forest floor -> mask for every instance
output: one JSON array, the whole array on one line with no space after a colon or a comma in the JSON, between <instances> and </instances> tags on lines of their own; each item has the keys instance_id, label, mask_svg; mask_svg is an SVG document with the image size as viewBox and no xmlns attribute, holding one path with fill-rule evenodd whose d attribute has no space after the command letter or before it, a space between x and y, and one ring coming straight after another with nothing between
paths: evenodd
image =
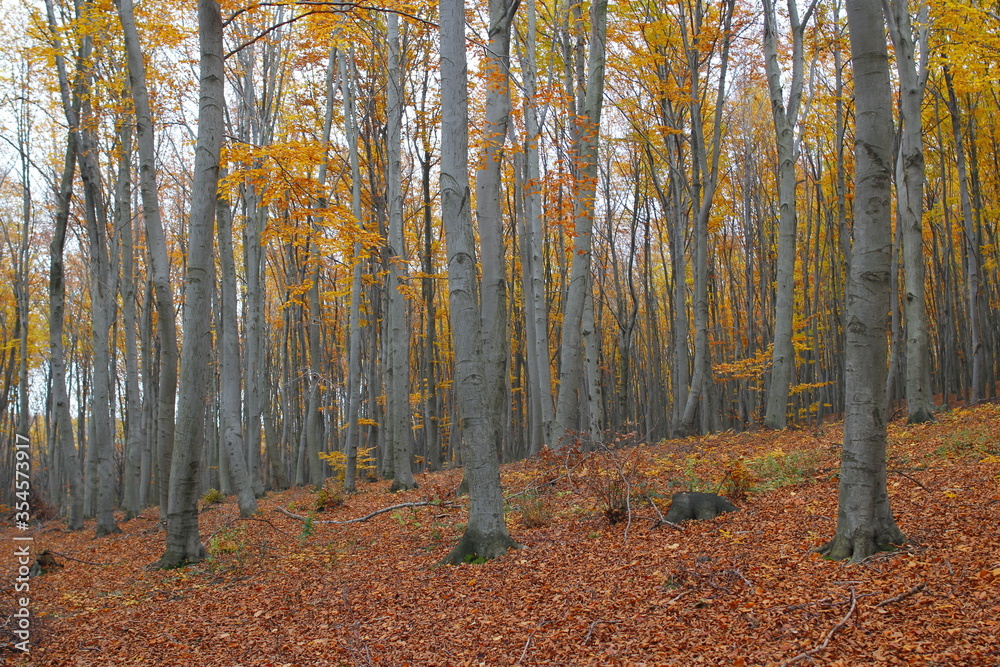
<instances>
[{"instance_id":1,"label":"forest floor","mask_svg":"<svg viewBox=\"0 0 1000 667\"><path fill-rule=\"evenodd\" d=\"M82 532L66 533L58 521L34 528L32 553L51 550L62 568L30 580L30 654L19 654L10 648L17 567L13 527L0 530L8 555L0 555L2 579L0 657L13 665L176 665L180 666L445 665L1000 665L1000 405L946 412L932 425L890 425L889 490L894 514L910 543L855 565L826 561L812 551L834 535L841 427L717 435L588 453L548 453L502 468L510 532L525 548L484 564L437 566L463 531L467 501L452 499L461 471L418 475L420 489L391 496L387 482L369 482L338 507L312 514L317 492L303 488L267 495L254 518L240 521L234 499L206 506L200 520L209 559L171 572L148 568L164 553L164 534L156 529L157 509L122 524L123 533L94 540L92 523ZM707 521L654 527L676 490L728 491L741 510ZM436 504L386 511L366 521L335 525L393 505L423 501ZM621 514L605 503L630 498ZM303 523L278 509L313 518Z\"/></svg>"}]
</instances>

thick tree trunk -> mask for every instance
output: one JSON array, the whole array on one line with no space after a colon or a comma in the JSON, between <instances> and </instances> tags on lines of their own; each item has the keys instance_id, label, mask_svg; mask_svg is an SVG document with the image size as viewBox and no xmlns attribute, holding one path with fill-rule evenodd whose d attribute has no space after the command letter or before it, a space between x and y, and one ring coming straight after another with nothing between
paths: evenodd
<instances>
[{"instance_id":1,"label":"thick tree trunk","mask_svg":"<svg viewBox=\"0 0 1000 667\"><path fill-rule=\"evenodd\" d=\"M508 535L503 511L504 507L495 442L497 426L488 406L482 351L481 314L477 294L474 236L471 217L468 175L468 100L465 43L465 0L443 0L440 5L442 115L441 204L448 256L448 277L451 327L455 359L455 386L462 434L470 501L469 518L465 532L459 543L444 559L444 563L461 563L468 556L490 559L500 556L516 544Z\"/></svg>"},{"instance_id":2,"label":"thick tree trunk","mask_svg":"<svg viewBox=\"0 0 1000 667\"><path fill-rule=\"evenodd\" d=\"M205 553L199 536L198 505L199 462L203 445L204 409L211 356L211 300L214 247L213 237L219 172L219 161L224 125L223 121L224 95L223 27L218 0L198 0L198 18L201 64L199 114L189 228L183 329L185 342L181 362L181 388L178 399L177 418L168 503L166 550L158 565L164 569L202 560Z\"/></svg>"},{"instance_id":3,"label":"thick tree trunk","mask_svg":"<svg viewBox=\"0 0 1000 667\"><path fill-rule=\"evenodd\" d=\"M491 417L497 424L501 423L508 372L509 350L507 277L506 272L500 192L502 179L502 166L511 105L509 85L510 49L510 28L520 0L490 0L488 38L484 68L486 87L485 125L483 129L484 144L476 174L476 214L481 245L483 345L486 391ZM502 451L503 429L498 428L495 433L497 440L494 444L498 452Z\"/></svg>"},{"instance_id":4,"label":"thick tree trunk","mask_svg":"<svg viewBox=\"0 0 1000 667\"><path fill-rule=\"evenodd\" d=\"M848 287L845 355L846 359L844 444L841 465L837 530L832 540L820 550L831 559L859 562L877 551L906 541L891 513L886 484L886 444L887 400L885 395L889 301L889 274L891 246L892 101L883 18L879 4L870 0L847 0L856 101L855 196L854 239Z\"/></svg>"}]
</instances>

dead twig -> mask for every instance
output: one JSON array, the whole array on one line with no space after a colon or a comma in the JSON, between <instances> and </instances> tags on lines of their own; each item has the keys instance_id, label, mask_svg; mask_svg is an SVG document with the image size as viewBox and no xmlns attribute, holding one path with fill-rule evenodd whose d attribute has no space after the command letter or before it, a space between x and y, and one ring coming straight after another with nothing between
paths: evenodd
<instances>
[{"instance_id":1,"label":"dead twig","mask_svg":"<svg viewBox=\"0 0 1000 667\"><path fill-rule=\"evenodd\" d=\"M654 521L653 529L657 528L662 525L670 526L676 530L683 531L683 527L673 522L667 521L651 496L648 492L645 496L659 517L658 521Z\"/></svg>"},{"instance_id":2,"label":"dead twig","mask_svg":"<svg viewBox=\"0 0 1000 667\"><path fill-rule=\"evenodd\" d=\"M98 562L94 562L83 560L67 555L63 553L47 550L51 554L63 557L63 558L84 564L97 566L106 565L112 565L117 563Z\"/></svg>"},{"instance_id":3,"label":"dead twig","mask_svg":"<svg viewBox=\"0 0 1000 667\"><path fill-rule=\"evenodd\" d=\"M848 611L840 622L835 625L827 634L823 641L818 645L813 648L803 652L788 660L782 663L780 667L786 667L797 662L810 658L814 655L826 649L834 634L840 629L844 627L856 609L856 597L854 587L851 588L851 605Z\"/></svg>"},{"instance_id":4,"label":"dead twig","mask_svg":"<svg viewBox=\"0 0 1000 667\"><path fill-rule=\"evenodd\" d=\"M930 489L910 475L899 470L890 470L888 472L900 475L906 478L930 494L931 490Z\"/></svg>"},{"instance_id":5,"label":"dead twig","mask_svg":"<svg viewBox=\"0 0 1000 667\"><path fill-rule=\"evenodd\" d=\"M423 507L428 506L450 506L452 503L443 503L436 501L423 501L419 502L413 502L403 503L391 506L374 511L365 516L341 521L339 520L312 520L316 524L325 524L344 525L354 523L364 522L384 513L399 509ZM307 521L311 518L293 513L284 508L279 506L274 510L291 518L303 521Z\"/></svg>"},{"instance_id":6,"label":"dead twig","mask_svg":"<svg viewBox=\"0 0 1000 667\"><path fill-rule=\"evenodd\" d=\"M520 657L516 664L519 665L523 663L534 636L543 626L551 622L550 620L541 620L530 634L525 643Z\"/></svg>"},{"instance_id":7,"label":"dead twig","mask_svg":"<svg viewBox=\"0 0 1000 667\"><path fill-rule=\"evenodd\" d=\"M926 588L926 583L920 583L909 590L905 592L882 601L874 605L877 607L881 607L900 601L917 593Z\"/></svg>"},{"instance_id":8,"label":"dead twig","mask_svg":"<svg viewBox=\"0 0 1000 667\"><path fill-rule=\"evenodd\" d=\"M591 638L595 629L597 625L602 624L613 625L617 625L617 622L609 621L603 619L599 619L594 621L590 624L589 629L583 641L584 644L587 644Z\"/></svg>"}]
</instances>

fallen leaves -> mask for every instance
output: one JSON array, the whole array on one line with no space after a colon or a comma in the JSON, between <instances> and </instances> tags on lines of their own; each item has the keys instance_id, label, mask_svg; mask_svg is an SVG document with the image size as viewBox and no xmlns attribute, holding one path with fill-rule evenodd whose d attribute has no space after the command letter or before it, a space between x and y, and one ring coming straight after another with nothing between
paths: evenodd
<instances>
[{"instance_id":1,"label":"fallen leaves","mask_svg":"<svg viewBox=\"0 0 1000 667\"><path fill-rule=\"evenodd\" d=\"M386 483L368 485L337 508L317 516L307 536L300 521L275 512L309 505L310 493L299 488L263 498L259 519L241 522L231 501L201 516L203 536L226 535L226 548L202 564L168 572L145 569L163 553L163 534L147 531L156 510L123 525L124 533L93 541L91 531L64 535L49 524L35 535L35 547L69 555L64 568L32 581L32 612L39 628L28 665L116 664L249 666L254 665L768 665L817 663L986 665L1000 662L996 590L1000 582L997 487L1000 465L973 448L937 452L953 430L969 423L1000 433L1000 409L988 405L915 428L891 426L891 494L895 515L911 543L852 567L826 561L810 551L835 528L837 451L821 445L840 436L829 425L821 436L805 431L711 436L651 446L648 486L665 494L694 479L708 491L733 459L764 460L780 449L784 461L808 462L808 469L774 468L791 483L766 492L750 492L737 511L710 521L684 524L681 531L654 528L657 514L648 502L634 502L632 533L624 543L624 524L607 526L579 477L587 468L552 454L505 467L505 486L512 495L527 487L544 496L550 520L531 529L520 526L517 509L509 515L512 534L529 548L482 565L435 566L460 533L465 510L445 511L427 489L456 487L458 471L421 476L421 489L390 497ZM381 510L405 502L404 517Z\"/></svg>"}]
</instances>

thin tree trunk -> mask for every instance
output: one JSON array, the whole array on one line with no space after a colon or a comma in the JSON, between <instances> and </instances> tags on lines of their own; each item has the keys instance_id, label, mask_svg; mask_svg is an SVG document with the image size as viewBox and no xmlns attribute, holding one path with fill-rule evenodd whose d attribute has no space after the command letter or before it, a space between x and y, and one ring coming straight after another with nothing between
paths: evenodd
<instances>
[{"instance_id":1,"label":"thin tree trunk","mask_svg":"<svg viewBox=\"0 0 1000 667\"><path fill-rule=\"evenodd\" d=\"M389 283L387 289L387 319L388 339L386 343L388 356L387 373L386 410L389 444L393 459L393 479L391 490L395 491L411 489L417 486L412 470L413 463L411 418L409 401L410 391L409 362L410 350L408 330L406 322L406 301L401 289L406 281L407 256L403 228L403 201L401 178L401 133L404 91L404 81L400 71L401 62L398 16L391 12L388 17L388 53L387 112L388 116L387 139L388 164L386 177L389 225Z\"/></svg>"},{"instance_id":2,"label":"thin tree trunk","mask_svg":"<svg viewBox=\"0 0 1000 667\"><path fill-rule=\"evenodd\" d=\"M560 432L552 446L559 448L571 442L575 431L579 428L579 413L580 399L578 392L583 374L583 312L590 283L592 236L597 183L599 130L603 103L607 20L607 0L595 0L591 6L591 29L586 82L579 82L584 86L574 118L577 124L575 128L577 191L574 196L574 250L572 254L569 288L565 303L560 352L559 386L555 419Z\"/></svg>"},{"instance_id":3,"label":"thin tree trunk","mask_svg":"<svg viewBox=\"0 0 1000 667\"><path fill-rule=\"evenodd\" d=\"M789 19L792 36L792 75L787 105L783 97L778 52L777 23L774 0L764 0L764 40L765 62L778 155L778 173L779 217L777 266L777 286L775 308L775 328L771 375L765 419L765 427L778 429L786 427L789 391L795 371L795 353L792 341L795 303L796 211L796 164L798 160L800 140L796 133L804 79L804 32L817 1L812 0L803 19L799 21L796 0L788 0Z\"/></svg>"},{"instance_id":4,"label":"thin tree trunk","mask_svg":"<svg viewBox=\"0 0 1000 667\"><path fill-rule=\"evenodd\" d=\"M905 291L903 306L905 313L906 380L905 392L909 424L933 420L934 407L930 371L930 349L925 292L925 275L923 241L923 220L925 164L922 142L923 132L921 109L927 79L928 41L928 7L921 1L918 19L920 27L917 37L920 49L920 63L915 62L915 45L908 0L882 0L896 56L896 66L900 82L900 147L896 164L897 208L902 230Z\"/></svg>"}]
</instances>

